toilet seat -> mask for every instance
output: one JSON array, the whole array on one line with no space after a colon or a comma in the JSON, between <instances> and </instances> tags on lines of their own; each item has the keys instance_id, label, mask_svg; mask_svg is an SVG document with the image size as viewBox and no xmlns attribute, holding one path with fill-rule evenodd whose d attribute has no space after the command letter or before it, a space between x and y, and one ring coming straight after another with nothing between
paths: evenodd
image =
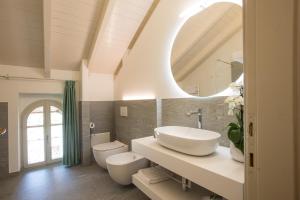
<instances>
[{"instance_id":1,"label":"toilet seat","mask_svg":"<svg viewBox=\"0 0 300 200\"><path fill-rule=\"evenodd\" d=\"M114 142L104 143L95 145L91 148L93 148L93 150L100 151L107 151L116 149L126 146L126 145L116 140Z\"/></svg>"}]
</instances>

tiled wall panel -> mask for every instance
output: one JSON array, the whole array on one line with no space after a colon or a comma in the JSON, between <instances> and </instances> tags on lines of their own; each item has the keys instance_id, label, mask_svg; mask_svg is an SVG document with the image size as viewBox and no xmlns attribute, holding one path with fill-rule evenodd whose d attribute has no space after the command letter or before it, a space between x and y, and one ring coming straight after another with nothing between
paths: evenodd
<instances>
[{"instance_id":1,"label":"tiled wall panel","mask_svg":"<svg viewBox=\"0 0 300 200\"><path fill-rule=\"evenodd\" d=\"M95 133L110 132L113 140L115 138L114 131L114 101L97 101L93 102L85 101L81 101L79 104L79 123L81 138L82 165L89 165L93 159L91 148L90 137L91 132ZM94 122L95 128L91 131L89 126L90 122Z\"/></svg>"},{"instance_id":2,"label":"tiled wall panel","mask_svg":"<svg viewBox=\"0 0 300 200\"><path fill-rule=\"evenodd\" d=\"M1 136L0 137L0 178L8 175L8 166L9 162L8 153L8 140L9 134L7 129L7 133ZM8 128L8 103L6 102L0 102L0 127L3 128Z\"/></svg>"},{"instance_id":3,"label":"tiled wall panel","mask_svg":"<svg viewBox=\"0 0 300 200\"><path fill-rule=\"evenodd\" d=\"M132 139L137 138L153 135L153 130L157 125L157 119L156 100L137 100L133 101L115 101L115 124L116 138L124 143L129 144ZM128 112L128 117L120 117L120 106L127 106Z\"/></svg>"},{"instance_id":4,"label":"tiled wall panel","mask_svg":"<svg viewBox=\"0 0 300 200\"><path fill-rule=\"evenodd\" d=\"M153 129L158 126L167 126L172 125L193 127L197 128L197 115L189 116L185 113L201 108L203 113L202 122L203 128L221 133L222 137L221 136L220 144L224 146L229 146L229 141L227 137L227 126L229 122L234 121L233 117L227 115L228 109L227 105L224 102L225 97L219 97L215 98L204 99L188 98L169 99L155 100L146 100L95 102L80 102L80 127L82 139L82 164L89 164L92 159L92 155L90 143L90 133L89 124L91 121L95 123L94 133L108 132L107 131L111 132L112 140L116 139L124 143L129 144L132 139L144 137L153 135ZM120 116L120 109L121 105L127 107L128 113L128 117Z\"/></svg>"},{"instance_id":5,"label":"tiled wall panel","mask_svg":"<svg viewBox=\"0 0 300 200\"><path fill-rule=\"evenodd\" d=\"M187 112L194 111L198 109L202 109L202 128L218 132L222 135L220 142L221 145L225 146L229 146L229 141L227 137L227 126L229 122L234 121L234 119L232 116L228 116L228 106L224 103L225 97L215 97L217 98L202 99L190 98L168 99L163 99L161 107L162 111L162 125L165 126L173 125L182 126L193 127L198 128L197 120L198 122L198 115L187 116Z\"/></svg>"}]
</instances>

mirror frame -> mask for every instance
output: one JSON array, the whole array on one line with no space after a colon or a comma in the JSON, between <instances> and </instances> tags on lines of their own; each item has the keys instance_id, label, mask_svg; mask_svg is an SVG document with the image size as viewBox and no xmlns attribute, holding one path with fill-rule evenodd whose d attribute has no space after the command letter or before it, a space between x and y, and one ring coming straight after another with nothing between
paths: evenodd
<instances>
[{"instance_id":1,"label":"mirror frame","mask_svg":"<svg viewBox=\"0 0 300 200\"><path fill-rule=\"evenodd\" d=\"M215 94L208 96L195 96L188 93L181 88L176 81L173 74L172 69L171 60L172 50L177 36L184 25L190 18L197 14L198 14L207 8L217 3L232 3L237 5L243 8L243 0L204 0L199 3L194 5L189 8L185 9L182 13L180 13L179 17L183 19L181 23L177 28L172 40L169 58L169 69L172 77L178 89L190 98L197 98L201 99L217 97L224 96L230 96L235 94L235 93L229 86L224 90ZM242 83L244 80L244 71L240 76L235 82L236 83Z\"/></svg>"}]
</instances>

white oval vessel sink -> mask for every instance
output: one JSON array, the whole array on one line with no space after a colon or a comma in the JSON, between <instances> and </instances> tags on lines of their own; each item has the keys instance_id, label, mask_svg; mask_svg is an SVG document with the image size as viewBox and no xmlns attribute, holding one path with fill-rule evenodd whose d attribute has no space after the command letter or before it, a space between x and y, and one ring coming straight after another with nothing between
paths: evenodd
<instances>
[{"instance_id":1,"label":"white oval vessel sink","mask_svg":"<svg viewBox=\"0 0 300 200\"><path fill-rule=\"evenodd\" d=\"M159 127L154 129L157 140L159 144L173 150L187 154L197 156L204 156L214 153L219 144L218 142L221 135L215 132L202 129L191 128L187 127L173 126L166 126L164 127Z\"/></svg>"}]
</instances>

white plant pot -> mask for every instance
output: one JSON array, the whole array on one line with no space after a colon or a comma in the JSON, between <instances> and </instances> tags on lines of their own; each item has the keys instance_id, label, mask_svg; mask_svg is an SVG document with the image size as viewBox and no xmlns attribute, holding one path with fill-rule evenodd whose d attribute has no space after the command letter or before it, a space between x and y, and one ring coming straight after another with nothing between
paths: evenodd
<instances>
[{"instance_id":1,"label":"white plant pot","mask_svg":"<svg viewBox=\"0 0 300 200\"><path fill-rule=\"evenodd\" d=\"M230 141L230 151L232 158L233 159L239 162L245 163L244 162L245 158L243 153L237 148L236 148L234 144Z\"/></svg>"}]
</instances>

